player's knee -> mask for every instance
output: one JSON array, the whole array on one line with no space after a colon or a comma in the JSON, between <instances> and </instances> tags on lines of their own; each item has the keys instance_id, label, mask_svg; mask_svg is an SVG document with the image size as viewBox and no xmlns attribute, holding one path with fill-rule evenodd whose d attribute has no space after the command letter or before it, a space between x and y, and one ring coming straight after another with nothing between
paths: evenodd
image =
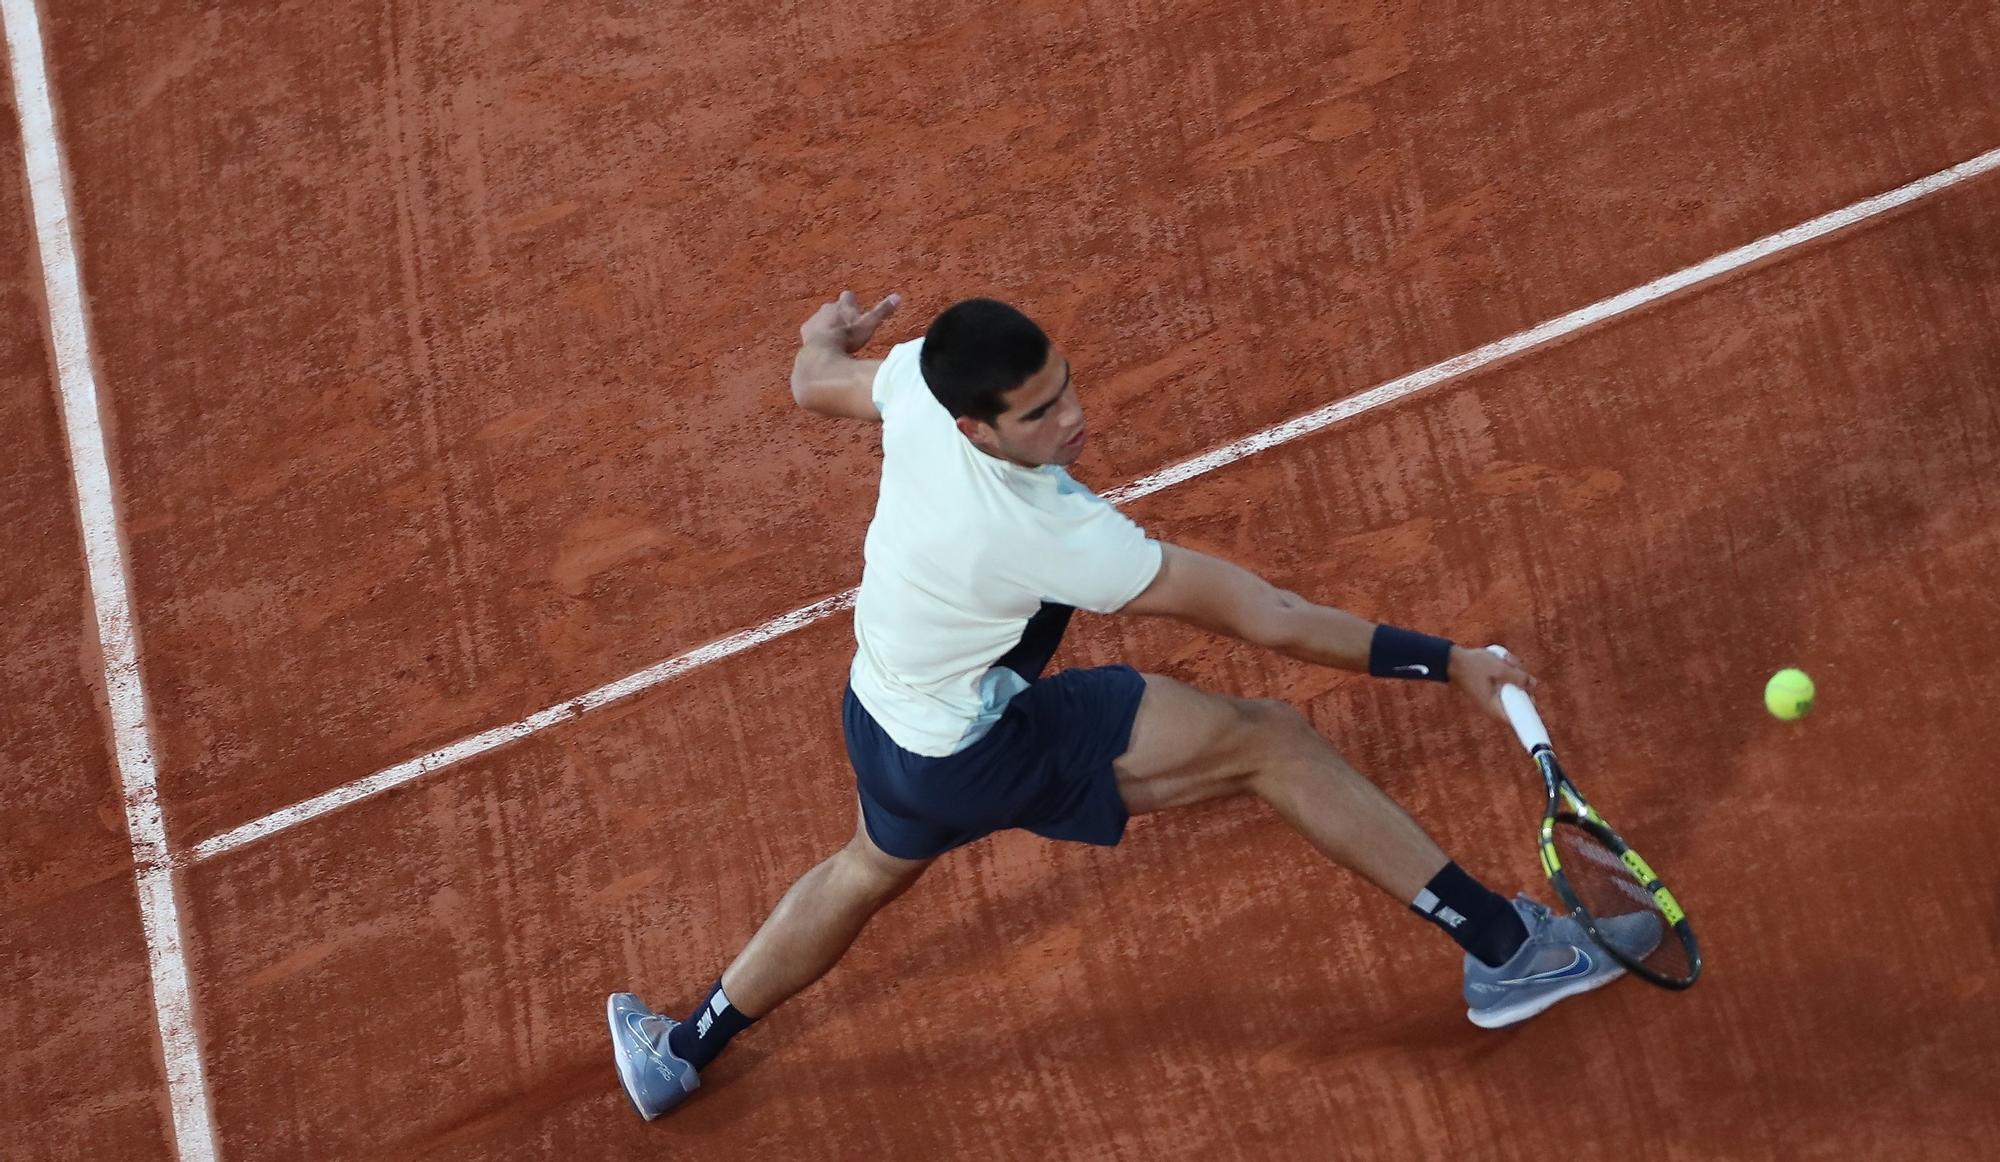
<instances>
[{"instance_id":1,"label":"player's knee","mask_svg":"<svg viewBox=\"0 0 2000 1162\"><path fill-rule=\"evenodd\" d=\"M1291 704L1278 699L1238 699L1237 704L1241 713L1250 722L1265 729L1284 729L1304 720L1304 716Z\"/></svg>"},{"instance_id":2,"label":"player's knee","mask_svg":"<svg viewBox=\"0 0 2000 1162\"><path fill-rule=\"evenodd\" d=\"M1323 761L1332 750L1332 746L1316 729L1302 712L1288 703L1273 699L1245 700L1242 706L1250 736L1250 747L1256 756L1255 768L1264 771L1301 765L1315 765Z\"/></svg>"},{"instance_id":3,"label":"player's knee","mask_svg":"<svg viewBox=\"0 0 2000 1162\"><path fill-rule=\"evenodd\" d=\"M858 835L834 857L835 871L844 887L851 893L878 905L885 904L899 896L914 884L928 864L889 857L878 850L863 836Z\"/></svg>"},{"instance_id":4,"label":"player's knee","mask_svg":"<svg viewBox=\"0 0 2000 1162\"><path fill-rule=\"evenodd\" d=\"M1289 703L1274 699L1243 700L1240 704L1246 723L1265 747L1292 748L1311 740L1320 744L1324 743L1305 715Z\"/></svg>"}]
</instances>

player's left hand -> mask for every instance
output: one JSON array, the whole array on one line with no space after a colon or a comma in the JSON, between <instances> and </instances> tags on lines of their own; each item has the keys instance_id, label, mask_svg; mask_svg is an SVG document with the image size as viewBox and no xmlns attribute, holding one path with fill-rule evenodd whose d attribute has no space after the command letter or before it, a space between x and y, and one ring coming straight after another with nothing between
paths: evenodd
<instances>
[{"instance_id":1,"label":"player's left hand","mask_svg":"<svg viewBox=\"0 0 2000 1162\"><path fill-rule=\"evenodd\" d=\"M851 355L870 342L877 328L901 305L901 295L892 293L866 312L861 310L858 299L851 291L844 290L836 300L822 305L802 326L800 332L802 342L808 346L819 343L837 347L843 352Z\"/></svg>"},{"instance_id":2,"label":"player's left hand","mask_svg":"<svg viewBox=\"0 0 2000 1162\"><path fill-rule=\"evenodd\" d=\"M1463 691L1488 713L1503 722L1508 721L1499 696L1502 687L1509 684L1531 691L1537 683L1535 678L1511 657L1503 658L1486 650L1455 646L1449 662L1447 676L1450 684Z\"/></svg>"}]
</instances>

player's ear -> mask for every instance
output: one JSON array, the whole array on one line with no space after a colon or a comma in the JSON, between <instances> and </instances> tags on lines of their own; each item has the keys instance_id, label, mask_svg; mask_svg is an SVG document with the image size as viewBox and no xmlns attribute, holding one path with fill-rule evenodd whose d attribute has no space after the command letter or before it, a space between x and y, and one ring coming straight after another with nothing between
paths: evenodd
<instances>
[{"instance_id":1,"label":"player's ear","mask_svg":"<svg viewBox=\"0 0 2000 1162\"><path fill-rule=\"evenodd\" d=\"M976 444L983 445L991 441L988 432L990 426L970 417L962 416L955 419L955 424L960 432L968 439Z\"/></svg>"}]
</instances>

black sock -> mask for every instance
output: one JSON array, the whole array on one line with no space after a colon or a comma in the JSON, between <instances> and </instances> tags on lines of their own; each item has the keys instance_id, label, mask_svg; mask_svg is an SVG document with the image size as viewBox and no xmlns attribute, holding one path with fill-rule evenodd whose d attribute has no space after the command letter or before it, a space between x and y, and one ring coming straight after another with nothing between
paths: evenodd
<instances>
[{"instance_id":1,"label":"black sock","mask_svg":"<svg viewBox=\"0 0 2000 1162\"><path fill-rule=\"evenodd\" d=\"M1431 879L1410 904L1412 910L1443 928L1464 950L1491 968L1508 962L1525 941L1528 932L1511 903L1470 876L1454 862L1449 862Z\"/></svg>"},{"instance_id":2,"label":"black sock","mask_svg":"<svg viewBox=\"0 0 2000 1162\"><path fill-rule=\"evenodd\" d=\"M751 1025L755 1019L737 1010L729 1001L719 979L704 999L683 1023L676 1025L668 1034L668 1048L675 1055L690 1063L697 1071L705 1069L735 1035Z\"/></svg>"}]
</instances>

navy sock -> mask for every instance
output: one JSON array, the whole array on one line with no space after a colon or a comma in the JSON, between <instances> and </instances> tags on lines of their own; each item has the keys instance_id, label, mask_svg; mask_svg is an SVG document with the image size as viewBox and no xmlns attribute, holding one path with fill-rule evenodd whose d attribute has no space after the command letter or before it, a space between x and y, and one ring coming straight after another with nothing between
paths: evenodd
<instances>
[{"instance_id":1,"label":"navy sock","mask_svg":"<svg viewBox=\"0 0 2000 1162\"><path fill-rule=\"evenodd\" d=\"M1466 873L1454 862L1448 862L1425 886L1411 903L1411 909L1442 928L1467 952L1491 968L1506 963L1526 940L1527 930L1511 903Z\"/></svg>"},{"instance_id":2,"label":"navy sock","mask_svg":"<svg viewBox=\"0 0 2000 1162\"><path fill-rule=\"evenodd\" d=\"M719 979L704 999L684 1022L675 1026L668 1034L668 1048L675 1055L690 1063L697 1071L705 1069L735 1035L751 1025L756 1019L741 1012L731 1005Z\"/></svg>"}]
</instances>

